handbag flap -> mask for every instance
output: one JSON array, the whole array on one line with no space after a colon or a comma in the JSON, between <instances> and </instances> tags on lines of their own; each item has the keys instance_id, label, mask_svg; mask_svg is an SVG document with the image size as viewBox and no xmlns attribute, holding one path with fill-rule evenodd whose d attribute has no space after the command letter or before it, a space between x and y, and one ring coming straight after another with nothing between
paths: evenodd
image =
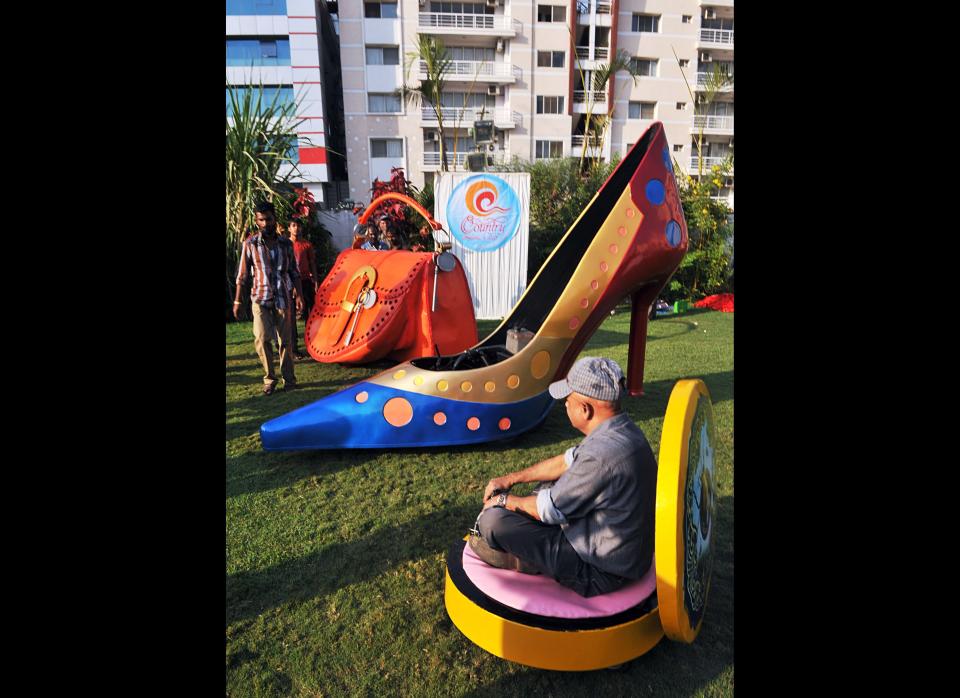
<instances>
[{"instance_id":1,"label":"handbag flap","mask_svg":"<svg viewBox=\"0 0 960 698\"><path fill-rule=\"evenodd\" d=\"M372 354L389 352L411 318L407 318L407 308L417 304L406 302L412 290L419 289L432 269L432 254L399 250L385 251L348 249L341 252L316 294L316 300L305 329L305 341L309 352L318 361L326 362L367 360ZM371 306L369 297L364 296L371 288L376 298Z\"/></svg>"}]
</instances>

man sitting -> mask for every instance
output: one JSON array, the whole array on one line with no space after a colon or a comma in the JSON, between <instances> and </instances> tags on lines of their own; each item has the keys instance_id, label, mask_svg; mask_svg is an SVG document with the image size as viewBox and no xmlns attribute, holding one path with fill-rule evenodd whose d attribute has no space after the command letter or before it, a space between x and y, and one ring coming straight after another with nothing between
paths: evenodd
<instances>
[{"instance_id":1,"label":"man sitting","mask_svg":"<svg viewBox=\"0 0 960 698\"><path fill-rule=\"evenodd\" d=\"M647 572L653 559L657 464L643 432L619 407L626 384L620 367L611 359L587 357L575 362L567 377L548 386L552 397L565 400L569 422L587 437L577 446L526 469L491 479L484 490L484 508L476 523L480 536L471 536L470 544L475 553L490 565L531 574L546 574L585 597L612 592ZM517 483L542 481L530 496L520 497L507 492Z\"/></svg>"}]
</instances>

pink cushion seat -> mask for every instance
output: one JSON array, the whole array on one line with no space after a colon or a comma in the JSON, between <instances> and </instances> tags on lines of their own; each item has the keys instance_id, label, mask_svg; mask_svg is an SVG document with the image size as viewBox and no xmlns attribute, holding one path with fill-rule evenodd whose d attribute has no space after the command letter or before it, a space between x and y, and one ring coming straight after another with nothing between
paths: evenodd
<instances>
[{"instance_id":1,"label":"pink cushion seat","mask_svg":"<svg viewBox=\"0 0 960 698\"><path fill-rule=\"evenodd\" d=\"M462 561L464 571L472 583L485 595L507 606L528 613L550 617L574 619L611 616L636 606L656 591L656 573L653 565L641 578L611 593L587 598L543 575L530 575L492 567L477 557L469 545L465 545Z\"/></svg>"}]
</instances>

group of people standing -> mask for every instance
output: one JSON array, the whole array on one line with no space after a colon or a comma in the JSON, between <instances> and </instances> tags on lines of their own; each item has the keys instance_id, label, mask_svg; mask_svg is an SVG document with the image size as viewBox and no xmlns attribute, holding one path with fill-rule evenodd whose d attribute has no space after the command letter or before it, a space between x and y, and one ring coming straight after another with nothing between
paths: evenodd
<instances>
[{"instance_id":1,"label":"group of people standing","mask_svg":"<svg viewBox=\"0 0 960 698\"><path fill-rule=\"evenodd\" d=\"M255 208L256 231L244 241L236 282L236 294L233 306L234 317L240 321L245 314L241 293L249 278L252 282L251 308L255 349L264 370L263 394L270 395L276 390L278 379L274 371L273 353L278 351L284 391L296 388L294 361L307 358L298 348L296 318L309 317L320 282L315 249L303 236L303 222L293 217L282 232L278 228L275 209L271 203L265 201Z\"/></svg>"},{"instance_id":2,"label":"group of people standing","mask_svg":"<svg viewBox=\"0 0 960 698\"><path fill-rule=\"evenodd\" d=\"M302 220L291 218L285 230L278 226L275 209L271 203L263 202L255 208L256 230L244 242L236 282L236 294L233 306L234 317L239 320L246 314L241 295L248 280L252 281L251 306L255 349L264 370L263 393L269 395L276 391L279 380L274 370L274 353L279 354L283 391L296 388L294 361L305 359L307 355L299 350L297 319L309 317L321 279L318 272L316 252L311 242L305 239ZM363 233L355 235L353 249L382 250L409 250L417 252L432 252L439 249L429 227L424 224L409 244L384 215L376 225L369 224Z\"/></svg>"},{"instance_id":3,"label":"group of people standing","mask_svg":"<svg viewBox=\"0 0 960 698\"><path fill-rule=\"evenodd\" d=\"M371 223L366 225L362 232L355 235L352 245L352 249L377 250L407 250L415 252L431 252L438 251L438 246L429 227L424 224L408 242L404 237L389 220L387 216L382 216L376 225Z\"/></svg>"}]
</instances>

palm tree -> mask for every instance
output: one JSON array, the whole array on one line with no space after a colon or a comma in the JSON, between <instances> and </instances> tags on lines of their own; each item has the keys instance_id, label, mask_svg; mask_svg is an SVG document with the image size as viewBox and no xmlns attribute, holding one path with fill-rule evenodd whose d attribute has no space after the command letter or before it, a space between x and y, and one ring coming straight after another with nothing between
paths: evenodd
<instances>
[{"instance_id":1,"label":"palm tree","mask_svg":"<svg viewBox=\"0 0 960 698\"><path fill-rule=\"evenodd\" d=\"M227 84L228 109L226 116L226 188L225 192L227 284L229 297L233 297L233 282L246 231L254 224L254 207L261 201L272 201L280 214L290 206L284 197L288 193L290 180L300 176L290 156L291 150L297 146L296 126L303 120L296 119L297 103L280 101L279 90L271 98L264 96L263 86L244 86L239 89ZM291 163L291 167L283 168L284 163Z\"/></svg>"},{"instance_id":2,"label":"palm tree","mask_svg":"<svg viewBox=\"0 0 960 698\"><path fill-rule=\"evenodd\" d=\"M592 71L592 79L589 84L594 93L606 93L611 79L619 72L626 72L632 79L635 86L640 75L628 52L621 50L608 63L600 64ZM602 150L607 132L612 121L613 105L609 106L607 115L592 116L594 102L589 93L586 100L587 110L585 116L584 143L580 159L580 167L582 168L589 142L593 139L590 132L591 120L595 119L599 128L598 147ZM574 53L581 83L587 90L587 82L578 57Z\"/></svg>"},{"instance_id":3,"label":"palm tree","mask_svg":"<svg viewBox=\"0 0 960 698\"><path fill-rule=\"evenodd\" d=\"M451 73L452 61L448 52L441 40L429 35L419 34L415 50L407 54L405 62L405 70L408 80L413 66L422 67L425 77L420 79L418 87L413 87L405 82L399 89L401 99L418 109L425 101L436 114L438 124L441 167L442 171L448 171L445 142L445 131L441 98L446 82L446 77Z\"/></svg>"}]
</instances>

